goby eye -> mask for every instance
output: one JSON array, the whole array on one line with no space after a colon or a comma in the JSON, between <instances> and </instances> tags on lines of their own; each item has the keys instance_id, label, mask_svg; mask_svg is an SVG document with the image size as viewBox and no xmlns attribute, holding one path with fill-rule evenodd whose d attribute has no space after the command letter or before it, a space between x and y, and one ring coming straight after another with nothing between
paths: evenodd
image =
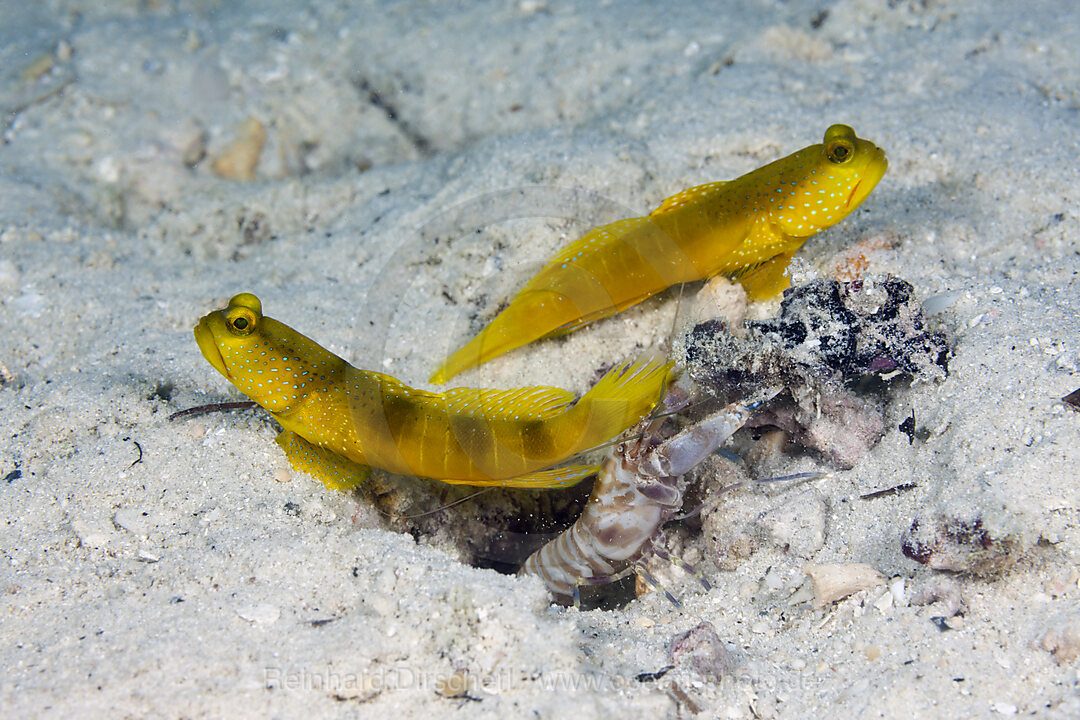
<instances>
[{"instance_id":1,"label":"goby eye","mask_svg":"<svg viewBox=\"0 0 1080 720\"><path fill-rule=\"evenodd\" d=\"M849 126L841 124L834 124L827 129L824 137L825 153L828 160L834 164L843 164L850 161L854 157L856 136L853 129Z\"/></svg>"},{"instance_id":2,"label":"goby eye","mask_svg":"<svg viewBox=\"0 0 1080 720\"><path fill-rule=\"evenodd\" d=\"M226 316L225 320L228 327L231 332L236 335L243 336L251 334L256 328L257 320L255 315L250 309L239 307L230 310Z\"/></svg>"},{"instance_id":3,"label":"goby eye","mask_svg":"<svg viewBox=\"0 0 1080 720\"><path fill-rule=\"evenodd\" d=\"M826 154L830 162L837 164L842 164L849 161L854 155L854 147L848 140L834 140L826 146Z\"/></svg>"}]
</instances>

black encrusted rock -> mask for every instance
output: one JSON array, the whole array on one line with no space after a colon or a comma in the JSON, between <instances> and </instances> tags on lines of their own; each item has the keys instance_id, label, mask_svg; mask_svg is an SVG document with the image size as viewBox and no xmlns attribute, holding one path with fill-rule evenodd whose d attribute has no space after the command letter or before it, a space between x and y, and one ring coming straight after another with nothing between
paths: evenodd
<instances>
[{"instance_id":1,"label":"black encrusted rock","mask_svg":"<svg viewBox=\"0 0 1080 720\"><path fill-rule=\"evenodd\" d=\"M878 399L858 395L844 386L859 377L897 372L927 380L945 378L949 349L943 332L930 330L909 282L886 274L846 283L822 278L785 291L777 318L747 323L742 334L733 334L722 320L710 320L693 327L685 338L685 359L691 379L726 402L752 397L766 387L782 387L788 391L766 406L752 424L771 424L782 428L804 446L817 449L839 466L850 467L884 432L883 414Z\"/></svg>"}]
</instances>

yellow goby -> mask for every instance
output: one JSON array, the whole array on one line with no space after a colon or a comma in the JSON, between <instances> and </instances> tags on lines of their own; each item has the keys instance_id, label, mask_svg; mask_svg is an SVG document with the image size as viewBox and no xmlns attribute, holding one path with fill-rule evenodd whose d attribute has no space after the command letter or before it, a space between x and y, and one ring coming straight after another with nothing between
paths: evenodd
<instances>
[{"instance_id":1,"label":"yellow goby","mask_svg":"<svg viewBox=\"0 0 1080 720\"><path fill-rule=\"evenodd\" d=\"M733 180L695 186L668 198L647 217L625 219L594 229L556 255L482 332L451 356L432 374L431 383L442 383L469 368L542 337L570 332L592 321L614 314L672 286L723 274L738 277L753 298L771 297L789 285L784 272L792 256L808 238L842 220L867 197L887 170L885 153L871 142L857 137L849 125L833 125L826 131L823 142L805 148Z\"/></svg>"},{"instance_id":2,"label":"yellow goby","mask_svg":"<svg viewBox=\"0 0 1080 720\"><path fill-rule=\"evenodd\" d=\"M607 441L646 416L663 395L671 364L651 357L614 368L580 399L567 390L550 387L531 387L508 390L456 388L440 394L412 388L389 375L358 369L288 326L262 314L261 301L249 292L233 296L227 307L204 316L194 330L197 343L208 362L253 401L266 408L284 429L277 439L294 468L313 474L329 486L344 489L365 478L368 466L455 484L536 488L571 485L599 470L599 465L551 466Z\"/></svg>"}]
</instances>

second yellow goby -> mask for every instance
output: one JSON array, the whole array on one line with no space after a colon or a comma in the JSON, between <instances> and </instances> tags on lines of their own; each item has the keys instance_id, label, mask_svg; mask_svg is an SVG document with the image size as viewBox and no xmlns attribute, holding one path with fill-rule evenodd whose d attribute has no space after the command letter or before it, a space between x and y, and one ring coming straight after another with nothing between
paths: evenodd
<instances>
[{"instance_id":1,"label":"second yellow goby","mask_svg":"<svg viewBox=\"0 0 1080 720\"><path fill-rule=\"evenodd\" d=\"M812 236L844 219L868 196L888 169L884 152L868 140L858 138L850 126L836 124L827 129L822 143L814 144L735 179L693 187L668 198L648 216L622 220L596 228L555 256L481 333L448 358L431 377L432 383L443 383L464 370L540 338L570 332L590 322L612 315L674 285L724 274L738 278L752 298L774 296L790 283L784 272L793 254Z\"/></svg>"}]
</instances>

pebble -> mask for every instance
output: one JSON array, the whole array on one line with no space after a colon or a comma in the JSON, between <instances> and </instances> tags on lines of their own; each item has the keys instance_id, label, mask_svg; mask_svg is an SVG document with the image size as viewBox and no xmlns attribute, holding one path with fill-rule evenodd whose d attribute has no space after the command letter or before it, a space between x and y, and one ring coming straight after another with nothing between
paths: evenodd
<instances>
[{"instance_id":1,"label":"pebble","mask_svg":"<svg viewBox=\"0 0 1080 720\"><path fill-rule=\"evenodd\" d=\"M79 519L74 519L71 523L71 527L82 547L103 549L108 547L113 538L113 533L102 524L91 521Z\"/></svg>"},{"instance_id":2,"label":"pebble","mask_svg":"<svg viewBox=\"0 0 1080 720\"><path fill-rule=\"evenodd\" d=\"M927 579L912 589L909 601L911 605L919 606L940 603L932 609L933 614L948 617L954 616L962 610L964 605L962 595L959 584L953 579L943 576L938 576Z\"/></svg>"},{"instance_id":3,"label":"pebble","mask_svg":"<svg viewBox=\"0 0 1080 720\"><path fill-rule=\"evenodd\" d=\"M954 304L960 295L956 292L948 292L926 298L922 304L923 310L926 314L931 315L941 312Z\"/></svg>"},{"instance_id":4,"label":"pebble","mask_svg":"<svg viewBox=\"0 0 1080 720\"><path fill-rule=\"evenodd\" d=\"M887 591L874 601L874 606L883 614L887 614L892 609L894 601L893 595L891 591Z\"/></svg>"},{"instance_id":5,"label":"pebble","mask_svg":"<svg viewBox=\"0 0 1080 720\"><path fill-rule=\"evenodd\" d=\"M56 59L52 53L46 53L38 57L23 68L20 76L23 81L29 83L35 82L52 71L56 63Z\"/></svg>"},{"instance_id":6,"label":"pebble","mask_svg":"<svg viewBox=\"0 0 1080 720\"><path fill-rule=\"evenodd\" d=\"M690 630L673 638L669 646L668 657L670 664L674 666L688 666L704 679L719 682L723 677L732 675L738 666L738 661L719 637L711 623L704 621Z\"/></svg>"},{"instance_id":7,"label":"pebble","mask_svg":"<svg viewBox=\"0 0 1080 720\"><path fill-rule=\"evenodd\" d=\"M230 93L230 82L227 74L221 65L217 55L211 53L204 56L195 67L192 73L190 91L192 96L196 101L201 103L226 101ZM189 35L189 39L193 36Z\"/></svg>"},{"instance_id":8,"label":"pebble","mask_svg":"<svg viewBox=\"0 0 1080 720\"><path fill-rule=\"evenodd\" d=\"M48 304L44 296L30 288L26 288L22 294L5 303L7 308L21 315L29 317L39 317L44 311Z\"/></svg>"},{"instance_id":9,"label":"pebble","mask_svg":"<svg viewBox=\"0 0 1080 720\"><path fill-rule=\"evenodd\" d=\"M893 597L893 604L897 607L902 607L907 605L907 601L905 589L906 582L904 577L899 577L889 581L889 590Z\"/></svg>"},{"instance_id":10,"label":"pebble","mask_svg":"<svg viewBox=\"0 0 1080 720\"><path fill-rule=\"evenodd\" d=\"M236 139L215 158L212 165L214 172L223 178L245 182L254 180L256 167L267 137L265 127L257 118L249 118L240 128Z\"/></svg>"},{"instance_id":11,"label":"pebble","mask_svg":"<svg viewBox=\"0 0 1080 720\"><path fill-rule=\"evenodd\" d=\"M142 512L129 508L117 510L113 517L113 522L120 528L138 537L145 538L148 534L148 523Z\"/></svg>"},{"instance_id":12,"label":"pebble","mask_svg":"<svg viewBox=\"0 0 1080 720\"><path fill-rule=\"evenodd\" d=\"M237 615L246 621L256 624L271 624L277 621L280 616L280 610L276 605L265 603L249 606L245 606L237 609Z\"/></svg>"},{"instance_id":13,"label":"pebble","mask_svg":"<svg viewBox=\"0 0 1080 720\"><path fill-rule=\"evenodd\" d=\"M745 601L751 600L756 594L759 586L757 582L747 581L740 584L738 588L738 594L740 598Z\"/></svg>"},{"instance_id":14,"label":"pebble","mask_svg":"<svg viewBox=\"0 0 1080 720\"><path fill-rule=\"evenodd\" d=\"M745 316L748 302L746 292L742 285L723 276L719 275L708 280L695 297L692 313L696 321L701 322L712 319L722 319L729 328L737 328L741 326Z\"/></svg>"},{"instance_id":15,"label":"pebble","mask_svg":"<svg viewBox=\"0 0 1080 720\"><path fill-rule=\"evenodd\" d=\"M438 680L436 684L436 692L443 697L450 698L459 698L468 696L470 692L471 682L467 674L463 671L459 670L448 677Z\"/></svg>"},{"instance_id":16,"label":"pebble","mask_svg":"<svg viewBox=\"0 0 1080 720\"><path fill-rule=\"evenodd\" d=\"M341 673L342 681L338 683L327 683L326 691L338 702L349 700L360 702L369 701L381 693L386 687L385 679L378 674L370 674L366 672L359 673Z\"/></svg>"},{"instance_id":17,"label":"pebble","mask_svg":"<svg viewBox=\"0 0 1080 720\"><path fill-rule=\"evenodd\" d=\"M823 547L825 540L826 517L827 509L824 501L816 491L812 490L797 494L788 501L761 517L758 522L769 534L772 541L798 557L809 558Z\"/></svg>"},{"instance_id":18,"label":"pebble","mask_svg":"<svg viewBox=\"0 0 1080 720\"><path fill-rule=\"evenodd\" d=\"M548 9L548 3L541 0L522 0L518 6L520 11L526 15L530 15L549 10Z\"/></svg>"},{"instance_id":19,"label":"pebble","mask_svg":"<svg viewBox=\"0 0 1080 720\"><path fill-rule=\"evenodd\" d=\"M18 285L20 274L14 263L8 260L0 260L0 292L10 292L15 289Z\"/></svg>"},{"instance_id":20,"label":"pebble","mask_svg":"<svg viewBox=\"0 0 1080 720\"><path fill-rule=\"evenodd\" d=\"M1044 634L1039 643L1040 648L1050 653L1057 664L1061 665L1075 661L1080 655L1080 616L1070 618L1060 618L1054 621L1050 629Z\"/></svg>"}]
</instances>

